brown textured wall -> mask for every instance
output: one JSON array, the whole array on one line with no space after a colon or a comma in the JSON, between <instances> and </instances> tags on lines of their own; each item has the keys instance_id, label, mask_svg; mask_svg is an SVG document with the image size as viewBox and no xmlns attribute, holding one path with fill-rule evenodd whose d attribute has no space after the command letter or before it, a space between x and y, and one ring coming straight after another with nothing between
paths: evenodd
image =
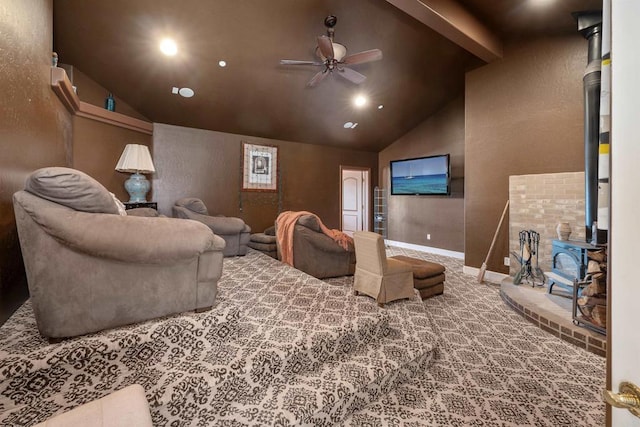
<instances>
[{"instance_id":1,"label":"brown textured wall","mask_svg":"<svg viewBox=\"0 0 640 427\"><path fill-rule=\"evenodd\" d=\"M582 78L586 63L587 41L577 35L540 39L532 42L506 45L503 59L467 73L465 98L466 122L465 151L465 266L480 267L485 258L502 211L508 196L508 180L510 175L584 171ZM489 270L507 273L509 268L503 266L503 257L508 256L508 228L504 225L488 265Z\"/></svg>"},{"instance_id":2,"label":"brown textured wall","mask_svg":"<svg viewBox=\"0 0 640 427\"><path fill-rule=\"evenodd\" d=\"M124 182L129 178L130 174L118 172L114 169L124 149L125 145L131 143L149 146L153 159L152 136L145 134L77 116L73 117L73 168L80 170L92 176L118 197L121 201L125 202L129 200L129 196L124 187ZM153 186L147 196L147 200L153 200ZM154 176L146 175L149 180Z\"/></svg>"},{"instance_id":3,"label":"brown textured wall","mask_svg":"<svg viewBox=\"0 0 640 427\"><path fill-rule=\"evenodd\" d=\"M379 153L379 185L389 191L389 162L393 160L443 154L451 154L452 190L451 196L388 196L388 238L392 240L462 252L464 251L464 123L464 100L461 96L388 147ZM427 234L431 234L431 240L427 240Z\"/></svg>"},{"instance_id":4,"label":"brown textured wall","mask_svg":"<svg viewBox=\"0 0 640 427\"><path fill-rule=\"evenodd\" d=\"M171 215L171 207L178 198L191 196L201 198L212 213L241 217L257 232L273 224L278 213L279 197L283 210L307 210L316 213L331 228L339 228L340 165L357 166L371 168L373 177L377 175L377 154L373 153L217 132L154 123L154 160L157 171L153 184L160 212ZM241 192L241 141L254 144L278 146L281 193Z\"/></svg>"},{"instance_id":5,"label":"brown textured wall","mask_svg":"<svg viewBox=\"0 0 640 427\"><path fill-rule=\"evenodd\" d=\"M52 0L2 0L0 7L0 93L3 97L0 106L0 325L19 301L26 297L26 284L16 229L12 201L12 193L23 188L27 174L38 168L52 165L65 166L70 164L71 154L71 118L50 87L50 74L52 43Z\"/></svg>"}]
</instances>

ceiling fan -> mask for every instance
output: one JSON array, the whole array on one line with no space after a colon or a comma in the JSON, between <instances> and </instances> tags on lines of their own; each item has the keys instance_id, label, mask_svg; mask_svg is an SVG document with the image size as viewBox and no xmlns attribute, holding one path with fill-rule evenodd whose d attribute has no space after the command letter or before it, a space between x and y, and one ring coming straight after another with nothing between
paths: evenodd
<instances>
[{"instance_id":1,"label":"ceiling fan","mask_svg":"<svg viewBox=\"0 0 640 427\"><path fill-rule=\"evenodd\" d=\"M286 59L280 60L280 65L305 65L324 66L324 69L315 74L306 86L313 87L323 80L326 76L335 71L338 75L356 84L360 84L366 80L367 77L358 72L346 67L346 65L354 65L378 60L382 59L382 51L378 49L364 51L346 56L347 50L345 46L334 42L333 38L334 34L334 27L338 21L336 16L330 15L325 18L324 23L327 29L327 35L317 36L317 43L316 54L321 61L313 61L291 60Z\"/></svg>"}]
</instances>

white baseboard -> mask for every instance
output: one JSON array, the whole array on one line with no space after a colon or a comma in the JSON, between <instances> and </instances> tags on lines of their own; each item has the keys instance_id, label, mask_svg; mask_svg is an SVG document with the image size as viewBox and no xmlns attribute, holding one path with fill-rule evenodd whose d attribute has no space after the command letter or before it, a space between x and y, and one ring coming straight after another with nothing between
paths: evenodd
<instances>
[{"instance_id":1,"label":"white baseboard","mask_svg":"<svg viewBox=\"0 0 640 427\"><path fill-rule=\"evenodd\" d=\"M484 280L491 283L500 284L504 279L509 277L509 275L502 273L486 270L484 276ZM464 265L463 270L464 274L476 277L479 275L480 269L475 267L465 266Z\"/></svg>"},{"instance_id":2,"label":"white baseboard","mask_svg":"<svg viewBox=\"0 0 640 427\"><path fill-rule=\"evenodd\" d=\"M437 248L419 245L396 241L389 240L385 240L385 244L402 248L409 249L451 257L459 259L464 259L464 253Z\"/></svg>"},{"instance_id":3,"label":"white baseboard","mask_svg":"<svg viewBox=\"0 0 640 427\"><path fill-rule=\"evenodd\" d=\"M460 252L425 246L390 240L385 240L385 244L392 246L409 249L451 257L464 260L464 253ZM509 277L509 275L502 273L486 270L484 277L484 281L497 284L500 284L504 279ZM475 267L463 266L463 272L464 274L476 277L478 276L480 269Z\"/></svg>"}]
</instances>

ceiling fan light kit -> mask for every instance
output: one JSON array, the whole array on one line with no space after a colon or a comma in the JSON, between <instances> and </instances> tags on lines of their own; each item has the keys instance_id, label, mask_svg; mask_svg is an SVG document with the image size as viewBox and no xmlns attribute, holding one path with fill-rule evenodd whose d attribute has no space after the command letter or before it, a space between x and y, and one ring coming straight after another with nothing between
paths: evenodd
<instances>
[{"instance_id":1,"label":"ceiling fan light kit","mask_svg":"<svg viewBox=\"0 0 640 427\"><path fill-rule=\"evenodd\" d=\"M347 50L345 46L341 44L332 42L333 53L333 57L337 62L341 62L346 55ZM316 54L323 62L327 61L328 57L324 57L319 47L316 50ZM320 37L326 37L325 35Z\"/></svg>"},{"instance_id":2,"label":"ceiling fan light kit","mask_svg":"<svg viewBox=\"0 0 640 427\"><path fill-rule=\"evenodd\" d=\"M374 49L361 52L351 55L347 55L347 50L345 46L339 43L335 43L333 38L334 30L337 20L336 16L331 15L326 17L324 22L327 29L327 35L317 36L317 43L316 54L321 61L290 60L284 59L280 61L280 65L303 65L324 66L325 68L315 74L307 84L310 87L314 87L320 82L330 73L334 71L338 71L338 75L356 84L361 84L366 80L366 76L350 68L345 67L345 65L352 65L375 61L382 59L382 51L378 49Z\"/></svg>"}]
</instances>

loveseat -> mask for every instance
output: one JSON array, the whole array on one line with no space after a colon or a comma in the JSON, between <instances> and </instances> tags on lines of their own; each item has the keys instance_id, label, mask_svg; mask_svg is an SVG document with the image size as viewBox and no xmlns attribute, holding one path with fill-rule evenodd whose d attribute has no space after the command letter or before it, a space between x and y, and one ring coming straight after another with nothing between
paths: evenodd
<instances>
[{"instance_id":1,"label":"loveseat","mask_svg":"<svg viewBox=\"0 0 640 427\"><path fill-rule=\"evenodd\" d=\"M213 305L217 292L217 282L222 272L224 240L214 235L209 228L198 222L159 217L129 216L117 203L115 199L101 184L82 172L68 168L52 167L37 170L27 179L25 190L15 193L13 197L17 228L25 266L31 301L38 328L42 335L51 339L75 336L189 310L205 310Z\"/></svg>"}]
</instances>

